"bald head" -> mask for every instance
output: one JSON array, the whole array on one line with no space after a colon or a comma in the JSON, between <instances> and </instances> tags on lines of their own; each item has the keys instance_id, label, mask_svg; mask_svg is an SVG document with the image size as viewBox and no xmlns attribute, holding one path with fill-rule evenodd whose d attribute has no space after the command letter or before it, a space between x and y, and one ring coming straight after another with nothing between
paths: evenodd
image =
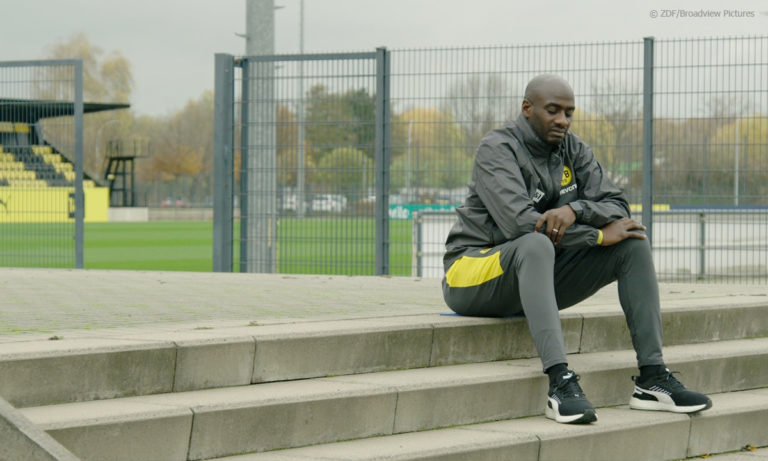
<instances>
[{"instance_id":1,"label":"bald head","mask_svg":"<svg viewBox=\"0 0 768 461\"><path fill-rule=\"evenodd\" d=\"M524 98L534 104L541 102L542 98L557 97L563 97L573 99L573 91L567 81L561 77L553 74L542 74L533 78L526 87L525 91Z\"/></svg>"},{"instance_id":2,"label":"bald head","mask_svg":"<svg viewBox=\"0 0 768 461\"><path fill-rule=\"evenodd\" d=\"M533 129L540 139L549 144L555 146L562 142L570 125L575 108L573 91L568 82L558 76L550 74L543 74L533 78L526 87L522 108L522 113L527 119Z\"/></svg>"}]
</instances>

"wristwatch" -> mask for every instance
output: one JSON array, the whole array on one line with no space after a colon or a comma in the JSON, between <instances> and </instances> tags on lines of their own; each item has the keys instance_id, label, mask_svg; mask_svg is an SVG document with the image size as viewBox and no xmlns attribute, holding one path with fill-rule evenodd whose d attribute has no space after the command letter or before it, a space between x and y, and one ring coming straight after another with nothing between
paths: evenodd
<instances>
[{"instance_id":1,"label":"wristwatch","mask_svg":"<svg viewBox=\"0 0 768 461\"><path fill-rule=\"evenodd\" d=\"M577 220L581 219L581 218L583 214L583 208L582 204L577 201L573 201L575 202L570 202L568 205L571 207L575 214Z\"/></svg>"}]
</instances>

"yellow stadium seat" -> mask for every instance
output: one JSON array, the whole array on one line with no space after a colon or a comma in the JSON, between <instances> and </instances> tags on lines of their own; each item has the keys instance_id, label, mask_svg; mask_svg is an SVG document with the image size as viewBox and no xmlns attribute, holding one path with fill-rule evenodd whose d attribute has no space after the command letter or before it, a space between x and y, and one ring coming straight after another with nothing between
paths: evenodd
<instances>
[{"instance_id":1,"label":"yellow stadium seat","mask_svg":"<svg viewBox=\"0 0 768 461\"><path fill-rule=\"evenodd\" d=\"M36 175L34 171L22 170L10 170L2 172L2 176L6 179L11 180L32 180L36 179Z\"/></svg>"},{"instance_id":2,"label":"yellow stadium seat","mask_svg":"<svg viewBox=\"0 0 768 461\"><path fill-rule=\"evenodd\" d=\"M43 158L46 163L51 164L56 164L61 163L62 160L60 155L59 154L51 153L45 153L47 154L43 154Z\"/></svg>"},{"instance_id":3,"label":"yellow stadium seat","mask_svg":"<svg viewBox=\"0 0 768 461\"><path fill-rule=\"evenodd\" d=\"M29 125L24 123L15 123L14 126L14 131L17 133L30 133L31 129Z\"/></svg>"},{"instance_id":4,"label":"yellow stadium seat","mask_svg":"<svg viewBox=\"0 0 768 461\"><path fill-rule=\"evenodd\" d=\"M72 164L68 163L56 163L58 164L53 164L55 170L60 173L65 173L69 172L74 171Z\"/></svg>"},{"instance_id":5,"label":"yellow stadium seat","mask_svg":"<svg viewBox=\"0 0 768 461\"><path fill-rule=\"evenodd\" d=\"M24 170L25 168L24 164L20 162L13 161L13 160L9 161L0 159L0 171L15 171Z\"/></svg>"},{"instance_id":6,"label":"yellow stadium seat","mask_svg":"<svg viewBox=\"0 0 768 461\"><path fill-rule=\"evenodd\" d=\"M32 149L35 154L42 155L49 154L53 153L51 147L49 146L35 145L37 146L32 146Z\"/></svg>"}]
</instances>

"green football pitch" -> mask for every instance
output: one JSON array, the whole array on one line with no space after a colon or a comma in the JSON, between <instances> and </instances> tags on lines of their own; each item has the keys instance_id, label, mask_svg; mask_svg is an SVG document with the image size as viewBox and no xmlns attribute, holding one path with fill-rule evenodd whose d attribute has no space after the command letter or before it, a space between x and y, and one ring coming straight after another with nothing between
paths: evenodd
<instances>
[{"instance_id":1,"label":"green football pitch","mask_svg":"<svg viewBox=\"0 0 768 461\"><path fill-rule=\"evenodd\" d=\"M84 229L84 264L86 269L117 269L185 271L212 271L213 222L185 221L164 222L120 223L86 223ZM300 219L284 218L279 221L277 233L277 271L281 273L301 273L355 275L373 275L375 252L372 219ZM73 263L72 226L62 225L17 225L3 224L4 241L0 247L0 260L4 249L11 249L16 255L16 262L12 261L0 265L51 267L45 254L55 253L61 262L60 267L71 267ZM411 220L396 221L390 221L390 274L395 275L411 275ZM237 224L233 252L236 272L239 265L239 227Z\"/></svg>"}]
</instances>

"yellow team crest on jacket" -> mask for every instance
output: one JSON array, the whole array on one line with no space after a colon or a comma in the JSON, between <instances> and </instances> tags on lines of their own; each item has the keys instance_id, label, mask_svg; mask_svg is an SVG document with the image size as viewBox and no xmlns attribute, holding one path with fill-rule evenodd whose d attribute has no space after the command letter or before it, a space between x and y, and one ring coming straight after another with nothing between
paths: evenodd
<instances>
[{"instance_id":1,"label":"yellow team crest on jacket","mask_svg":"<svg viewBox=\"0 0 768 461\"><path fill-rule=\"evenodd\" d=\"M563 172L561 180L561 187L564 187L570 184L573 178L571 169L567 166L564 166Z\"/></svg>"}]
</instances>

